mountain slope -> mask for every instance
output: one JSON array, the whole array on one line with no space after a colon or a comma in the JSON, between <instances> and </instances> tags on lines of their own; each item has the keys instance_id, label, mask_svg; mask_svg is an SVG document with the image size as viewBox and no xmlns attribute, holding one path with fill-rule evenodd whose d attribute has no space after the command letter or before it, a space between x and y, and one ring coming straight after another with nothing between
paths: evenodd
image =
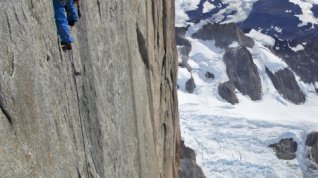
<instances>
[{"instance_id":1,"label":"mountain slope","mask_svg":"<svg viewBox=\"0 0 318 178\"><path fill-rule=\"evenodd\" d=\"M308 31L306 26L297 27L306 23L302 18L307 12L310 1L261 1L242 1L230 4L226 1L197 1L198 6L192 5L190 9L180 8L176 10L187 14L186 18L180 17L179 21L184 23L176 24L177 42L179 53L179 70L178 81L179 89L178 94L182 136L185 140L185 144L194 148L198 156L198 161L207 177L314 177L318 175L314 167L318 165L307 157L310 153L310 148L305 143L307 135L312 131L318 130L318 125L317 66L318 62L315 37L316 33L316 24L313 20ZM280 160L269 145L276 143L285 138L293 138L297 143L296 159L290 160ZM272 26L269 22L281 22L286 16L292 19L288 25ZM298 9L302 13L286 12L281 9L290 6ZM192 79L194 89L190 94L187 90L186 84ZM187 43L178 43L178 38L183 39ZM214 77L209 79L206 73L212 73ZM267 20L264 16L274 17ZM260 88L258 82L257 77L260 78ZM244 12L245 16L241 16L240 12ZM254 94L260 92L260 97ZM236 16L244 17L242 20ZM189 50L184 50L186 45ZM314 7L314 1L310 7ZM214 24L218 21L222 24ZM297 35L289 35L293 32ZM206 7L208 3L213 4ZM237 22L233 24L227 22ZM248 41L252 38L252 43Z\"/></svg>"}]
</instances>

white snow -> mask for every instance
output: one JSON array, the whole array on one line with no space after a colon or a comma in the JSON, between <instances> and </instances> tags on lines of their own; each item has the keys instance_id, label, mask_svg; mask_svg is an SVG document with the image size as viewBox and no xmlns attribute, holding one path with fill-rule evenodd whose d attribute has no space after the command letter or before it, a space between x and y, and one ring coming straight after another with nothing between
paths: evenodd
<instances>
[{"instance_id":1,"label":"white snow","mask_svg":"<svg viewBox=\"0 0 318 178\"><path fill-rule=\"evenodd\" d=\"M281 27L275 26L271 26L271 28L273 28L276 32L281 33L282 33L282 29L283 30Z\"/></svg>"},{"instance_id":2,"label":"white snow","mask_svg":"<svg viewBox=\"0 0 318 178\"><path fill-rule=\"evenodd\" d=\"M243 0L245 1L239 0L235 0L237 1L231 0L222 0L222 3L228 6L221 10L217 13L218 14L213 15L214 20L212 20L216 22L220 22L225 18L223 17L227 16L227 19L223 22L221 23L227 23L234 22L236 23L244 21L247 18L251 11L254 3L258 1L259 0ZM232 15L228 15L230 14L234 13L232 12L236 12Z\"/></svg>"},{"instance_id":3,"label":"white snow","mask_svg":"<svg viewBox=\"0 0 318 178\"><path fill-rule=\"evenodd\" d=\"M262 45L272 47L275 45L275 39L267 35L263 34L262 33L257 31L253 29L247 34L246 35L253 38L254 38L254 40L261 43Z\"/></svg>"},{"instance_id":4,"label":"white snow","mask_svg":"<svg viewBox=\"0 0 318 178\"><path fill-rule=\"evenodd\" d=\"M189 20L189 18L185 12L187 11L194 10L198 8L197 5L199 4L200 0L175 0L175 24L177 27L181 27L186 26L188 25L187 20Z\"/></svg>"},{"instance_id":5,"label":"white snow","mask_svg":"<svg viewBox=\"0 0 318 178\"><path fill-rule=\"evenodd\" d=\"M190 38L188 35L187 39L192 43L192 50L189 55L189 64L192 68L192 75L197 86L195 92L192 94L187 93L182 85L191 77L190 72L183 68L179 68L178 83L180 88L178 95L182 136L185 140L185 144L196 150L198 163L202 167L205 174L208 178L221 177L228 178L263 177L280 178L313 177L318 176L317 172L310 172L307 168L310 163L306 157L305 151L308 151L304 143L307 132L318 130L318 98L313 84L305 84L296 76L297 81L307 97L307 102L302 105L295 105L284 99L277 91L265 71L265 67L274 72L289 66L280 58L276 56L269 50L267 46L274 46L275 41L270 37L253 30L248 35L254 39L256 45L252 48L248 48L258 69L261 79L263 96L261 101L251 101L249 97L243 95L236 90L240 103L236 105L232 105L222 99L218 93L218 88L219 84L229 80L226 71L226 67L223 61L224 50L216 47L214 41L204 41ZM284 161L278 159L272 149L268 147L269 144L276 143L283 138L293 138L298 142L297 159L290 161ZM211 80L206 79L204 75L207 71L211 72L215 75L215 79ZM190 27L191 33L199 27ZM235 47L240 44L234 43L230 46ZM318 82L315 84L318 89Z\"/></svg>"},{"instance_id":6,"label":"white snow","mask_svg":"<svg viewBox=\"0 0 318 178\"><path fill-rule=\"evenodd\" d=\"M205 13L209 12L216 7L208 1L205 1L203 4L203 13Z\"/></svg>"},{"instance_id":7,"label":"white snow","mask_svg":"<svg viewBox=\"0 0 318 178\"><path fill-rule=\"evenodd\" d=\"M311 9L313 6L313 4L318 4L318 1L316 0L290 0L288 1L297 5L301 8L302 12L302 14L300 15L294 15L298 17L301 22L298 26L300 27L303 26L307 25L308 23L317 24L318 24L318 19L314 17L314 15Z\"/></svg>"},{"instance_id":8,"label":"white snow","mask_svg":"<svg viewBox=\"0 0 318 178\"><path fill-rule=\"evenodd\" d=\"M295 47L288 46L291 48L289 49L291 49L295 52L301 51L304 50L304 46L300 44L299 44Z\"/></svg>"}]
</instances>

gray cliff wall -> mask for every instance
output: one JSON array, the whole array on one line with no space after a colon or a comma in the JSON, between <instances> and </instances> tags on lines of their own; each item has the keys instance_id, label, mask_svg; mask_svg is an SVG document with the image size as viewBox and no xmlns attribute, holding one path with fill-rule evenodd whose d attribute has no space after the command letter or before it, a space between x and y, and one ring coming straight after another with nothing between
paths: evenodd
<instances>
[{"instance_id":1,"label":"gray cliff wall","mask_svg":"<svg viewBox=\"0 0 318 178\"><path fill-rule=\"evenodd\" d=\"M75 41L73 52L64 52L60 50L54 21L52 0L1 0L0 5L0 147L0 177L121 177L168 178L177 176L179 154L177 154L180 134L177 106L176 87L177 66L174 27L174 1L158 0L110 0L82 1L82 18L72 31Z\"/></svg>"}]
</instances>

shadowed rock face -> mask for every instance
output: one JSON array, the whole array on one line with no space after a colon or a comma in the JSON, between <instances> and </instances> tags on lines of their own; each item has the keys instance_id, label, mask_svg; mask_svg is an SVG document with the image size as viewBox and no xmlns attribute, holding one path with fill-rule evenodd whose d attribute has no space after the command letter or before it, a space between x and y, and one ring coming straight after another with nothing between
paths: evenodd
<instances>
[{"instance_id":1,"label":"shadowed rock face","mask_svg":"<svg viewBox=\"0 0 318 178\"><path fill-rule=\"evenodd\" d=\"M286 99L296 104L300 104L305 102L306 100L306 98L304 94L301 90L296 81L295 77L291 71L288 68L280 70L274 74L267 68L266 67L266 72L269 76L271 79L273 84L279 93Z\"/></svg>"},{"instance_id":2,"label":"shadowed rock face","mask_svg":"<svg viewBox=\"0 0 318 178\"><path fill-rule=\"evenodd\" d=\"M0 177L92 177L123 178L140 177L145 178L178 177L178 155L179 129L176 90L177 61L176 56L174 26L174 1L153 0L143 1L132 0L82 1L82 17L72 31L75 41L72 52L64 52L60 50L55 26L52 0L27 0L21 1L1 0L0 5Z\"/></svg>"},{"instance_id":3,"label":"shadowed rock face","mask_svg":"<svg viewBox=\"0 0 318 178\"><path fill-rule=\"evenodd\" d=\"M239 101L235 92L235 86L230 82L224 82L226 83L221 83L218 88L218 91L221 97L230 103L234 105L235 104L239 103Z\"/></svg>"},{"instance_id":4,"label":"shadowed rock face","mask_svg":"<svg viewBox=\"0 0 318 178\"><path fill-rule=\"evenodd\" d=\"M192 70L191 66L188 63L189 58L189 54L191 50L191 46L178 46L178 52L180 59L181 57L181 62L179 62L179 66L184 68L188 68L187 69L190 73Z\"/></svg>"},{"instance_id":5,"label":"shadowed rock face","mask_svg":"<svg viewBox=\"0 0 318 178\"><path fill-rule=\"evenodd\" d=\"M179 178L205 178L205 176L201 168L197 165L196 160L196 154L194 150L190 148L185 146L183 141L181 141L181 161L179 173Z\"/></svg>"},{"instance_id":6,"label":"shadowed rock face","mask_svg":"<svg viewBox=\"0 0 318 178\"><path fill-rule=\"evenodd\" d=\"M256 66L254 63L251 55L247 48L245 47L239 46L241 47L227 49L223 57L223 59L226 65L226 68L227 74L230 80L234 85L243 95L247 95L253 100L260 100L262 95L262 90L260 77Z\"/></svg>"},{"instance_id":7,"label":"shadowed rock face","mask_svg":"<svg viewBox=\"0 0 318 178\"><path fill-rule=\"evenodd\" d=\"M318 45L317 41L312 41L308 40L304 41L296 41L298 40L290 41L282 41L276 40L276 43L274 49L278 49L276 51L279 56L284 59L284 60L290 67L301 79L303 81L307 83L311 83L318 82ZM304 46L304 50L298 51L297 52L293 51L289 48L290 44L295 46L300 43L303 43L301 42L306 42ZM309 36L307 38L309 39L314 38Z\"/></svg>"},{"instance_id":8,"label":"shadowed rock face","mask_svg":"<svg viewBox=\"0 0 318 178\"><path fill-rule=\"evenodd\" d=\"M313 132L307 135L306 144L307 146L311 147L311 150L309 154L311 159L317 163L318 165L318 132Z\"/></svg>"},{"instance_id":9,"label":"shadowed rock face","mask_svg":"<svg viewBox=\"0 0 318 178\"><path fill-rule=\"evenodd\" d=\"M207 24L202 27L198 32L194 33L192 37L195 38L203 40L215 40L215 45L222 48L226 48L234 42L239 42L237 43L243 46L252 47L254 46L254 42L251 38L244 35L244 33L233 23L229 23L231 24Z\"/></svg>"},{"instance_id":10,"label":"shadowed rock face","mask_svg":"<svg viewBox=\"0 0 318 178\"><path fill-rule=\"evenodd\" d=\"M297 148L298 145L296 141L293 140L293 138L285 138L287 139L283 139L278 143L269 145L269 147L274 148L272 149L276 152L276 156L280 159L287 160L291 160L296 158L296 154Z\"/></svg>"},{"instance_id":11,"label":"shadowed rock face","mask_svg":"<svg viewBox=\"0 0 318 178\"><path fill-rule=\"evenodd\" d=\"M175 34L176 40L176 44L180 46L190 46L191 48L191 45L190 41L185 38L185 35L188 29L188 27L175 27Z\"/></svg>"}]
</instances>

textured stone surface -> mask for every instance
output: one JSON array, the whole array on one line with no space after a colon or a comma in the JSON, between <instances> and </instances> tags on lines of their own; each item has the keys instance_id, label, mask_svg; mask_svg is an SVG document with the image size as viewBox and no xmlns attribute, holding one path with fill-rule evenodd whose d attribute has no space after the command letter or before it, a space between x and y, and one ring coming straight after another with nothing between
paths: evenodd
<instances>
[{"instance_id":1,"label":"textured stone surface","mask_svg":"<svg viewBox=\"0 0 318 178\"><path fill-rule=\"evenodd\" d=\"M198 39L205 40L215 40L215 45L222 48L226 48L234 42L236 42L240 45L243 46L252 47L254 46L254 42L252 38L245 36L243 32L233 23L228 23L230 24L207 24L202 27L199 31L193 34L193 37Z\"/></svg>"},{"instance_id":2,"label":"textured stone surface","mask_svg":"<svg viewBox=\"0 0 318 178\"><path fill-rule=\"evenodd\" d=\"M181 157L179 174L179 178L205 178L205 176L201 168L197 165L196 160L196 154L194 150L190 148L185 146L183 141L181 141Z\"/></svg>"},{"instance_id":3,"label":"textured stone surface","mask_svg":"<svg viewBox=\"0 0 318 178\"><path fill-rule=\"evenodd\" d=\"M64 53L60 50L54 21L52 0L23 0L1 0L0 5L0 147L0 177L107 177L111 178L138 177L150 178L163 177L168 178L177 177L179 154L175 154L180 148L176 146L179 141L179 125L177 108L176 85L177 66L174 27L174 1L154 0L132 0L82 1L82 18L72 31L75 41L73 52Z\"/></svg>"},{"instance_id":4,"label":"textured stone surface","mask_svg":"<svg viewBox=\"0 0 318 178\"><path fill-rule=\"evenodd\" d=\"M306 97L304 93L301 90L297 82L293 73L288 68L282 69L278 71L274 74L267 68L266 67L266 72L271 79L272 82L274 86L281 95L286 99L296 104L300 104L305 102L306 101Z\"/></svg>"},{"instance_id":5,"label":"textured stone surface","mask_svg":"<svg viewBox=\"0 0 318 178\"><path fill-rule=\"evenodd\" d=\"M235 104L239 103L239 101L235 92L235 86L230 82L224 82L226 83L221 83L218 88L218 91L221 97L230 103L234 105Z\"/></svg>"},{"instance_id":6,"label":"textured stone surface","mask_svg":"<svg viewBox=\"0 0 318 178\"><path fill-rule=\"evenodd\" d=\"M223 57L223 59L226 65L226 68L227 74L230 80L234 85L243 95L247 95L253 100L260 100L262 96L262 89L260 77L256 66L253 61L252 56L245 46L241 46L240 47L227 49Z\"/></svg>"},{"instance_id":7,"label":"textured stone surface","mask_svg":"<svg viewBox=\"0 0 318 178\"><path fill-rule=\"evenodd\" d=\"M288 138L284 139L281 139L279 143L269 145L269 147L274 148L272 149L276 152L276 156L280 159L287 160L292 160L296 158L296 153L298 145L296 141L293 140L293 138Z\"/></svg>"}]
</instances>

